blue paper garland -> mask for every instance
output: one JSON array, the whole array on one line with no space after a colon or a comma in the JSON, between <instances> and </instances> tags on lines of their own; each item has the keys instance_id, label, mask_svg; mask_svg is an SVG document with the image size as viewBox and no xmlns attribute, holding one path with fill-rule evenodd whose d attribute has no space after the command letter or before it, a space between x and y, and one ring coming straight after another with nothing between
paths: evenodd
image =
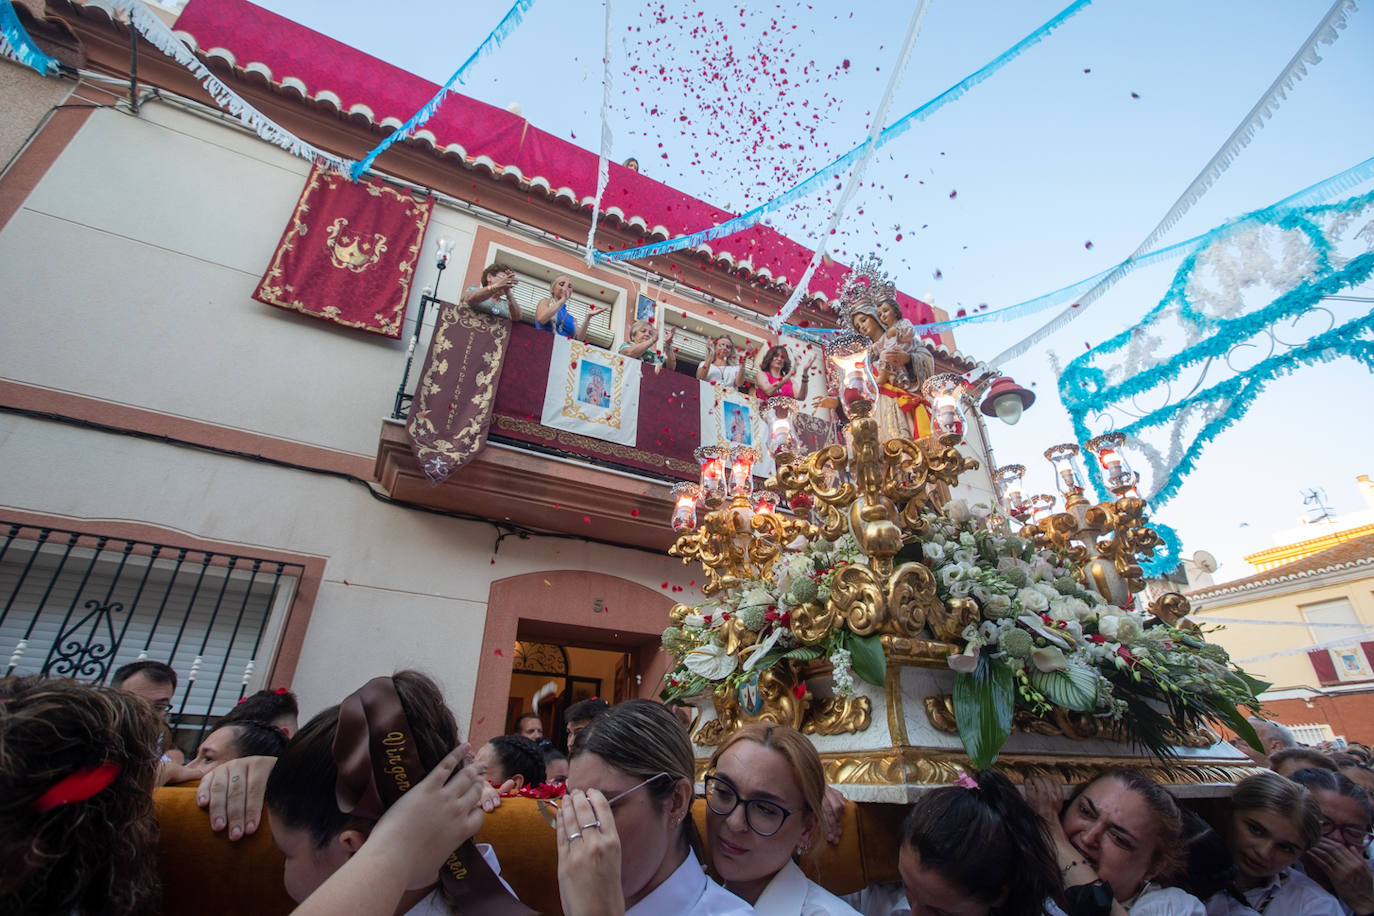
<instances>
[{"instance_id":1,"label":"blue paper garland","mask_svg":"<svg viewBox=\"0 0 1374 916\"><path fill-rule=\"evenodd\" d=\"M42 51L34 42L21 23L9 0L0 0L0 53L25 65L46 76L56 76L60 69L60 62Z\"/></svg>"},{"instance_id":2,"label":"blue paper garland","mask_svg":"<svg viewBox=\"0 0 1374 916\"><path fill-rule=\"evenodd\" d=\"M1177 533L1170 525L1152 522L1150 526L1160 537L1163 543L1155 548L1152 558L1140 564L1145 578L1160 578L1174 571L1181 561L1182 548L1181 541Z\"/></svg>"},{"instance_id":3,"label":"blue paper garland","mask_svg":"<svg viewBox=\"0 0 1374 916\"><path fill-rule=\"evenodd\" d=\"M417 128L425 123L438 109L455 84L460 83L465 72L474 62L492 51L521 23L524 14L533 4L535 0L517 0L502 19L472 54L468 57L430 101L406 122L351 168L350 173L351 180L355 182L367 171L378 156L398 140L408 137Z\"/></svg>"},{"instance_id":4,"label":"blue paper garland","mask_svg":"<svg viewBox=\"0 0 1374 916\"><path fill-rule=\"evenodd\" d=\"M765 216L803 197L820 190L831 181L840 179L870 145L866 140L774 199L715 227L656 243L614 252L596 251L593 256L596 262L637 259L675 251L739 232L760 223ZM875 151L907 131L917 122L925 119L945 105L955 100L999 70L1030 47L1040 42L1058 26L1090 4L1092 0L1077 0L1003 53L961 81L907 114L881 132L872 146Z\"/></svg>"},{"instance_id":5,"label":"blue paper garland","mask_svg":"<svg viewBox=\"0 0 1374 916\"><path fill-rule=\"evenodd\" d=\"M1209 360L1223 360L1233 348L1283 321L1299 316L1323 299L1374 277L1374 251L1360 254L1343 261L1333 258L1334 246L1317 220L1355 215L1374 206L1374 191L1332 205L1266 208L1222 228L1232 231L1264 224L1302 233L1312 248L1315 262L1310 276L1266 306L1234 319L1218 319L1200 313L1187 298L1187 287L1196 269L1201 248L1184 261L1164 297L1140 323L1073 360L1060 375L1059 391L1080 442L1090 437L1086 416L1131 400L1178 378L1184 370ZM1175 464L1154 485L1149 501L1157 509L1175 495L1208 444L1242 417L1268 383L1305 365L1346 357L1357 360L1374 371L1374 311L1321 333L1285 352L1276 352L1249 369L1164 406L1117 430L1125 435L1138 437L1147 430L1166 425L1193 409L1211 403L1225 404L1225 409L1201 427ZM1108 384L1106 372L1093 363L1103 356L1125 348L1135 334L1151 327L1170 307L1177 307L1179 317L1205 336L1196 343L1113 386Z\"/></svg>"}]
</instances>

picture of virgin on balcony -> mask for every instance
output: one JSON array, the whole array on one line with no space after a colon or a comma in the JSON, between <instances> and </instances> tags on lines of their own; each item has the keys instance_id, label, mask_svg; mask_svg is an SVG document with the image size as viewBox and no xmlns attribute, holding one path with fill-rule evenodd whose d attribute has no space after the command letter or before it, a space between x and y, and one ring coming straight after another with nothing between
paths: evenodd
<instances>
[{"instance_id":1,"label":"picture of virgin on balcony","mask_svg":"<svg viewBox=\"0 0 1374 916\"><path fill-rule=\"evenodd\" d=\"M751 443L750 420L750 410L746 406L727 401L722 406L724 413L724 426L727 439L738 444L747 445Z\"/></svg>"},{"instance_id":2,"label":"picture of virgin on balcony","mask_svg":"<svg viewBox=\"0 0 1374 916\"><path fill-rule=\"evenodd\" d=\"M595 407L610 408L610 397L611 369L607 367L584 360L581 362L577 390L579 391L578 400Z\"/></svg>"}]
</instances>

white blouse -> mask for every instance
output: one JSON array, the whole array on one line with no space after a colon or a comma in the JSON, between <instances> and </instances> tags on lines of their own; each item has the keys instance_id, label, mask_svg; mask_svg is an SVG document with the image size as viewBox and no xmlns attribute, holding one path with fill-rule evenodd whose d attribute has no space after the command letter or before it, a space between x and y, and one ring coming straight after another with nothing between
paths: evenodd
<instances>
[{"instance_id":1,"label":"white blouse","mask_svg":"<svg viewBox=\"0 0 1374 916\"><path fill-rule=\"evenodd\" d=\"M684 861L664 882L633 906L627 909L625 916L748 916L756 911L748 904L709 879L693 852L689 851Z\"/></svg>"},{"instance_id":2,"label":"white blouse","mask_svg":"<svg viewBox=\"0 0 1374 916\"><path fill-rule=\"evenodd\" d=\"M708 366L706 377L707 381L719 384L733 384L738 375L738 364L728 364L722 365L712 364Z\"/></svg>"},{"instance_id":3,"label":"white blouse","mask_svg":"<svg viewBox=\"0 0 1374 916\"><path fill-rule=\"evenodd\" d=\"M1166 887L1158 887L1148 884L1128 907L1131 916L1206 916L1206 907L1198 898L1180 888Z\"/></svg>"},{"instance_id":4,"label":"white blouse","mask_svg":"<svg viewBox=\"0 0 1374 916\"><path fill-rule=\"evenodd\" d=\"M859 916L858 912L846 902L809 879L795 862L789 860L768 884L754 906L754 911L762 916Z\"/></svg>"},{"instance_id":5,"label":"white blouse","mask_svg":"<svg viewBox=\"0 0 1374 916\"><path fill-rule=\"evenodd\" d=\"M1258 913L1268 916L1344 916L1340 901L1307 876L1290 868L1276 876L1268 883L1243 893L1247 906L1223 890L1206 901L1206 916L1254 916Z\"/></svg>"}]
</instances>

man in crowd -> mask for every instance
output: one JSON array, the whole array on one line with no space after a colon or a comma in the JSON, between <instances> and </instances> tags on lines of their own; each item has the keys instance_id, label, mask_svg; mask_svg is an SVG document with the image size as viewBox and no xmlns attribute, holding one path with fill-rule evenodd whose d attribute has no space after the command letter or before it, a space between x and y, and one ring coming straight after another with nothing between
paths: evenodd
<instances>
[{"instance_id":1,"label":"man in crowd","mask_svg":"<svg viewBox=\"0 0 1374 916\"><path fill-rule=\"evenodd\" d=\"M566 725L568 750L571 751L577 734L599 716L606 712L609 708L608 702L595 696L572 704L564 711L564 720Z\"/></svg>"},{"instance_id":2,"label":"man in crowd","mask_svg":"<svg viewBox=\"0 0 1374 916\"><path fill-rule=\"evenodd\" d=\"M528 712L521 715L516 721L513 734L537 742L543 737L542 720L536 712Z\"/></svg>"},{"instance_id":3,"label":"man in crowd","mask_svg":"<svg viewBox=\"0 0 1374 916\"><path fill-rule=\"evenodd\" d=\"M172 708L172 699L178 683L176 671L166 663L146 659L129 663L117 669L112 680L112 687L138 696L147 701L159 715L165 718Z\"/></svg>"}]
</instances>

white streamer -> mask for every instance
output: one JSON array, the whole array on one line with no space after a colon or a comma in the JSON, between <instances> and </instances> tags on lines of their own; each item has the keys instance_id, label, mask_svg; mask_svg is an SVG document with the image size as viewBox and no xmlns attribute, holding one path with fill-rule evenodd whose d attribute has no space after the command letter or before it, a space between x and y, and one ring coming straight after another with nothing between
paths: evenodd
<instances>
[{"instance_id":1,"label":"white streamer","mask_svg":"<svg viewBox=\"0 0 1374 916\"><path fill-rule=\"evenodd\" d=\"M1137 265L1136 264L1209 188L1239 155L1265 121L1272 118L1280 103L1301 78L1307 75L1307 66L1322 62L1316 48L1320 44L1333 44L1339 36L1337 31L1346 27L1346 13L1356 8L1355 0L1335 0L1334 4L1258 101L1133 254L1110 272L1074 304L1027 337L990 360L987 366L997 368L1028 351L1033 346L1059 330L1085 311Z\"/></svg>"},{"instance_id":2,"label":"white streamer","mask_svg":"<svg viewBox=\"0 0 1374 916\"><path fill-rule=\"evenodd\" d=\"M828 224L820 239L812 258L785 305L768 323L775 334L800 305L812 277L827 248L829 240L844 212L850 199L860 183L865 171L877 149L877 139L886 122L888 108L908 64L917 35L931 0L920 0L909 25L904 44L892 71L884 94L873 115L863 153L856 162L835 206Z\"/></svg>"},{"instance_id":3,"label":"white streamer","mask_svg":"<svg viewBox=\"0 0 1374 916\"><path fill-rule=\"evenodd\" d=\"M347 176L355 161L325 152L291 133L260 112L223 83L205 66L191 49L159 18L137 0L114 0L111 5L114 11L127 13L134 28L157 49L189 70L209 93L216 104L251 129L262 139L297 156L317 163Z\"/></svg>"},{"instance_id":4,"label":"white streamer","mask_svg":"<svg viewBox=\"0 0 1374 916\"><path fill-rule=\"evenodd\" d=\"M601 109L601 140L596 189L585 255L585 261L588 268L594 265L594 240L602 199L609 179L609 161L612 145L612 134L608 121L611 100L612 0L605 0L605 29L603 67L603 97Z\"/></svg>"}]
</instances>

